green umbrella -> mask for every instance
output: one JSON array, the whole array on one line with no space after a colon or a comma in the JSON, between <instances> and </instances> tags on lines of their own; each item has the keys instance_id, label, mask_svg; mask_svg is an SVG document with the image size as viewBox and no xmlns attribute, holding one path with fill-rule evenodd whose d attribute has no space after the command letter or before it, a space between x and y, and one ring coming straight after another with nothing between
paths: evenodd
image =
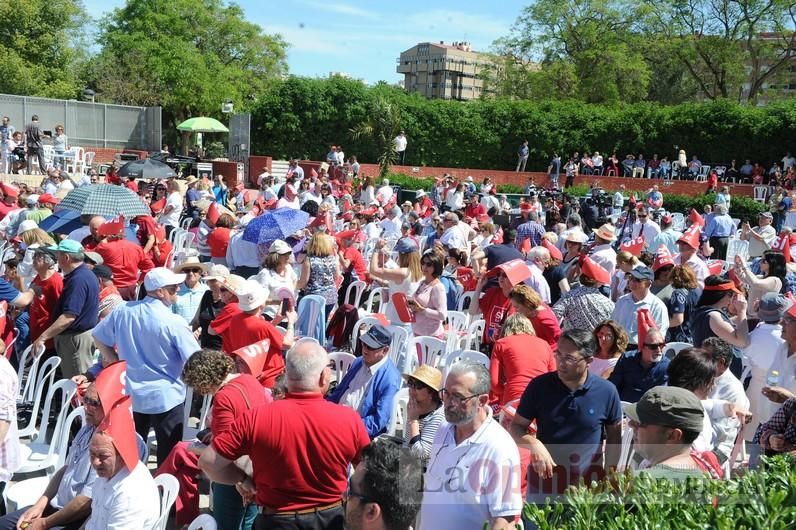
<instances>
[{"instance_id":1,"label":"green umbrella","mask_svg":"<svg viewBox=\"0 0 796 530\"><path fill-rule=\"evenodd\" d=\"M195 117L187 120L178 125L176 129L183 131L196 133L211 132L229 132L229 129L217 120L209 117Z\"/></svg>"}]
</instances>

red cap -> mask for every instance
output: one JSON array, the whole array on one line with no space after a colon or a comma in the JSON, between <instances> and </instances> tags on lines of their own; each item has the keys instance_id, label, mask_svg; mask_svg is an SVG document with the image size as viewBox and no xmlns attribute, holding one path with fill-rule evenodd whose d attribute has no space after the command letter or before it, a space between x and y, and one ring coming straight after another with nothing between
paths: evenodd
<instances>
[{"instance_id":1,"label":"red cap","mask_svg":"<svg viewBox=\"0 0 796 530\"><path fill-rule=\"evenodd\" d=\"M247 366L251 375L255 377L259 377L263 370L270 347L270 339L265 339L238 349L232 352L232 355L240 358Z\"/></svg>"},{"instance_id":2,"label":"red cap","mask_svg":"<svg viewBox=\"0 0 796 530\"><path fill-rule=\"evenodd\" d=\"M625 242L620 245L620 251L626 251L630 253L635 256L640 256L642 250L644 246L644 239L641 235L634 239Z\"/></svg>"},{"instance_id":3,"label":"red cap","mask_svg":"<svg viewBox=\"0 0 796 530\"><path fill-rule=\"evenodd\" d=\"M531 276L531 270L523 260L515 259L495 267L488 271L487 277L492 277L497 275L498 271L502 271L507 277L511 285L514 286L522 282Z\"/></svg>"},{"instance_id":4,"label":"red cap","mask_svg":"<svg viewBox=\"0 0 796 530\"><path fill-rule=\"evenodd\" d=\"M126 395L126 370L127 366L126 361L121 360L114 363L104 368L97 376L93 383L99 396L104 415L108 415L114 405Z\"/></svg>"},{"instance_id":5,"label":"red cap","mask_svg":"<svg viewBox=\"0 0 796 530\"><path fill-rule=\"evenodd\" d=\"M701 226L704 226L704 218L695 210L697 209L692 208L688 216L688 219L692 222L690 223L694 224Z\"/></svg>"},{"instance_id":6,"label":"red cap","mask_svg":"<svg viewBox=\"0 0 796 530\"><path fill-rule=\"evenodd\" d=\"M653 272L657 272L662 267L675 264L673 257L671 253L666 245L661 244L656 252L655 257L652 268Z\"/></svg>"},{"instance_id":7,"label":"red cap","mask_svg":"<svg viewBox=\"0 0 796 530\"><path fill-rule=\"evenodd\" d=\"M210 222L214 224L219 220L220 214L219 206L217 202L212 202L208 208L206 215L206 219Z\"/></svg>"},{"instance_id":8,"label":"red cap","mask_svg":"<svg viewBox=\"0 0 796 530\"><path fill-rule=\"evenodd\" d=\"M658 328L650 313L648 308L643 308L638 310L637 311L637 344L640 351L645 343L646 337L650 330L657 330Z\"/></svg>"},{"instance_id":9,"label":"red cap","mask_svg":"<svg viewBox=\"0 0 796 530\"><path fill-rule=\"evenodd\" d=\"M563 260L563 255L561 251L554 245L551 242L544 238L542 238L542 246L548 250L550 254L551 258L556 259L560 261Z\"/></svg>"},{"instance_id":10,"label":"red cap","mask_svg":"<svg viewBox=\"0 0 796 530\"><path fill-rule=\"evenodd\" d=\"M580 273L603 285L610 285L611 281L610 274L606 269L587 256L581 261L580 268Z\"/></svg>"},{"instance_id":11,"label":"red cap","mask_svg":"<svg viewBox=\"0 0 796 530\"><path fill-rule=\"evenodd\" d=\"M124 233L125 225L125 220L123 216L118 217L106 222L101 225L98 230L98 235L103 236L116 236L120 235Z\"/></svg>"},{"instance_id":12,"label":"red cap","mask_svg":"<svg viewBox=\"0 0 796 530\"><path fill-rule=\"evenodd\" d=\"M532 210L532 206L530 203L524 202L520 204L519 209L522 211L528 211Z\"/></svg>"},{"instance_id":13,"label":"red cap","mask_svg":"<svg viewBox=\"0 0 796 530\"><path fill-rule=\"evenodd\" d=\"M47 193L40 195L40 196L38 200L39 204L51 204L55 205L59 203L60 203L60 199L58 199L52 195L48 193Z\"/></svg>"},{"instance_id":14,"label":"red cap","mask_svg":"<svg viewBox=\"0 0 796 530\"><path fill-rule=\"evenodd\" d=\"M17 187L7 183L0 183L0 188L4 195L16 198L20 196L20 191Z\"/></svg>"},{"instance_id":15,"label":"red cap","mask_svg":"<svg viewBox=\"0 0 796 530\"><path fill-rule=\"evenodd\" d=\"M132 404L130 396L124 396L111 409L97 429L98 432L103 432L112 438L113 444L129 471L133 470L139 462L139 455L132 411Z\"/></svg>"},{"instance_id":16,"label":"red cap","mask_svg":"<svg viewBox=\"0 0 796 530\"><path fill-rule=\"evenodd\" d=\"M676 242L683 242L691 247L696 250L699 249L700 243L700 237L701 225L696 223L690 226Z\"/></svg>"}]
</instances>

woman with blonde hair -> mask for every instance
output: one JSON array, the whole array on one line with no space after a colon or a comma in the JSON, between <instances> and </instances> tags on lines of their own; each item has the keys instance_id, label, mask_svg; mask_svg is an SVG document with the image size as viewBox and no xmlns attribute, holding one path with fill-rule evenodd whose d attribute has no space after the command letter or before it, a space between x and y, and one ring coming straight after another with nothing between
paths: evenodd
<instances>
[{"instance_id":1,"label":"woman with blonde hair","mask_svg":"<svg viewBox=\"0 0 796 530\"><path fill-rule=\"evenodd\" d=\"M491 354L490 367L491 381L490 404L503 405L521 397L529 382L537 376L556 369L555 359L547 342L537 337L531 321L520 313L515 313L508 317L501 328L500 337L495 343Z\"/></svg>"},{"instance_id":2,"label":"woman with blonde hair","mask_svg":"<svg viewBox=\"0 0 796 530\"><path fill-rule=\"evenodd\" d=\"M386 241L382 239L376 243L376 248L372 254L369 269L369 274L372 279L388 287L390 301L386 306L385 313L389 321L396 325L406 324L399 319L391 301L392 295L399 292L409 297L414 294L419 283L424 278L421 268L419 247L412 238L401 238L396 242L394 250L398 255L398 266L390 268L385 265L385 255L384 250Z\"/></svg>"},{"instance_id":3,"label":"woman with blonde hair","mask_svg":"<svg viewBox=\"0 0 796 530\"><path fill-rule=\"evenodd\" d=\"M326 316L328 317L337 300L337 287L341 274L333 240L331 236L319 231L312 236L306 248L306 257L302 263L301 274L296 287L306 295L318 295L325 299L326 305Z\"/></svg>"},{"instance_id":4,"label":"woman with blonde hair","mask_svg":"<svg viewBox=\"0 0 796 530\"><path fill-rule=\"evenodd\" d=\"M35 226L35 221L24 221L20 225L19 233L18 235L21 241L19 250L24 251L24 256L17 269L18 288L21 290L26 290L36 274L33 264L34 251L38 248L55 245L55 241L43 230Z\"/></svg>"},{"instance_id":5,"label":"woman with blonde hair","mask_svg":"<svg viewBox=\"0 0 796 530\"><path fill-rule=\"evenodd\" d=\"M606 379L611 375L617 362L625 351L628 345L628 336L624 329L614 320L605 320L598 324L595 328L593 332L597 346L597 350L588 368L592 374Z\"/></svg>"}]
</instances>

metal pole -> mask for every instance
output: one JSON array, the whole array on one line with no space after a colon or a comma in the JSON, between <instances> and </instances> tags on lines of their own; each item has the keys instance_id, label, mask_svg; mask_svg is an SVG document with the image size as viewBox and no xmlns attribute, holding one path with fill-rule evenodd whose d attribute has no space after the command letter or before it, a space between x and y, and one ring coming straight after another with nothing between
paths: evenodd
<instances>
[{"instance_id":1,"label":"metal pole","mask_svg":"<svg viewBox=\"0 0 796 530\"><path fill-rule=\"evenodd\" d=\"M103 148L107 148L107 104L103 104Z\"/></svg>"}]
</instances>

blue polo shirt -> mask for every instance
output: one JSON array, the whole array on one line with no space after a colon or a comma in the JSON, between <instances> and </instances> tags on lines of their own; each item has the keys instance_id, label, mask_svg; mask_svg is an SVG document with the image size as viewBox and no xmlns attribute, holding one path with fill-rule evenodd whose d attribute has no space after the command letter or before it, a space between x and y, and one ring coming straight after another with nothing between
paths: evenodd
<instances>
[{"instance_id":1,"label":"blue polo shirt","mask_svg":"<svg viewBox=\"0 0 796 530\"><path fill-rule=\"evenodd\" d=\"M637 351L631 351L621 356L608 380L615 385L622 401L637 403L646 391L656 386L666 385L668 381L667 371L670 360L664 356L660 362L653 364L648 370L643 367L640 360L641 354Z\"/></svg>"},{"instance_id":2,"label":"blue polo shirt","mask_svg":"<svg viewBox=\"0 0 796 530\"><path fill-rule=\"evenodd\" d=\"M543 443L556 464L553 480L542 480L529 468L527 493L529 502L544 502L545 493L562 493L569 484L576 484L580 476L593 476L592 469L600 473L599 463L595 468L590 467L592 463L600 460L605 426L619 423L623 417L619 396L614 386L600 377L589 374L583 385L573 391L562 382L556 371L533 378L524 392L517 410L518 415L531 420L536 420L538 440Z\"/></svg>"},{"instance_id":3,"label":"blue polo shirt","mask_svg":"<svg viewBox=\"0 0 796 530\"><path fill-rule=\"evenodd\" d=\"M0 277L0 301L5 301L10 304L20 295L20 292L14 287L6 280Z\"/></svg>"},{"instance_id":4,"label":"blue polo shirt","mask_svg":"<svg viewBox=\"0 0 796 530\"><path fill-rule=\"evenodd\" d=\"M53 314L53 321L65 313L76 315L75 319L65 332L72 333L80 333L94 328L98 323L99 290L99 283L93 272L86 266L82 264L70 273L64 276L64 288L55 306Z\"/></svg>"}]
</instances>

